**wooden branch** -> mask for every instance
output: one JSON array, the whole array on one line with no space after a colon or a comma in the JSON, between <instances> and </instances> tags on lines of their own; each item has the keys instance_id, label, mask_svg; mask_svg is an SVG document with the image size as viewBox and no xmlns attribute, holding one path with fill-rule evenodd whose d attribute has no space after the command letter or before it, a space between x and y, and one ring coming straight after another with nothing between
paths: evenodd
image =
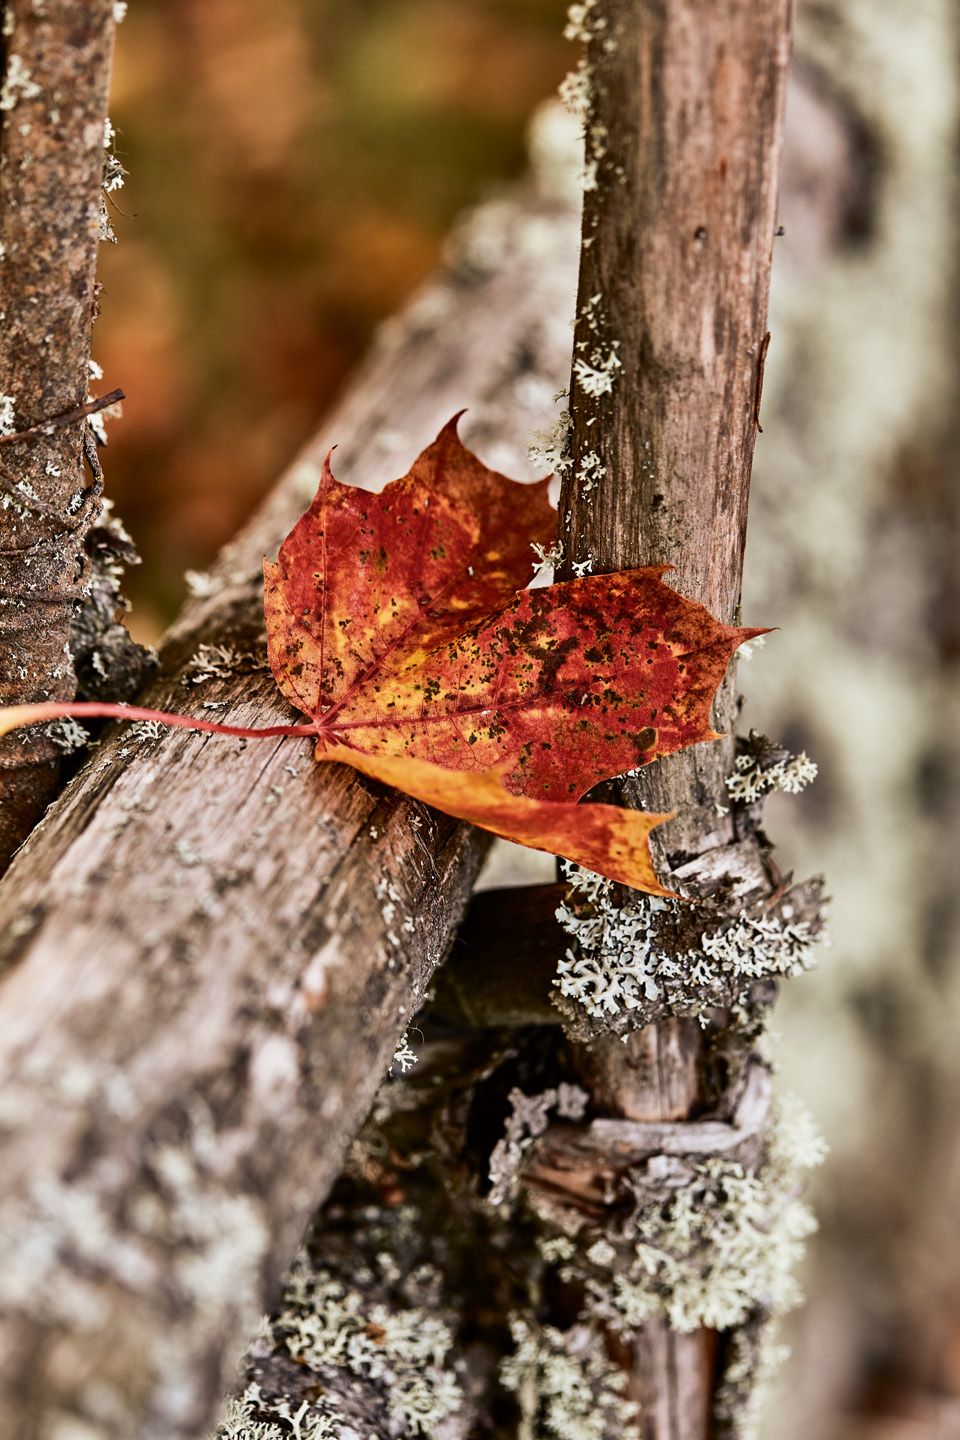
<instances>
[{"instance_id":1,"label":"wooden branch","mask_svg":"<svg viewBox=\"0 0 960 1440\"><path fill-rule=\"evenodd\" d=\"M45 421L78 409L85 400L93 316L107 97L114 33L113 0L49 0L41 7L28 0L8 0L4 7L5 67L0 136L0 310L5 338L0 355L0 413L7 432L31 432L2 452L0 475L4 509L0 510L0 705L72 698L75 686L69 644L85 528L98 512L98 489L85 489L82 465L83 415L70 426L49 428ZM43 732L0 740L0 871L56 792L59 750Z\"/></svg>"},{"instance_id":2,"label":"wooden branch","mask_svg":"<svg viewBox=\"0 0 960 1440\"><path fill-rule=\"evenodd\" d=\"M531 1024L557 1025L560 1017L551 1002L552 984L568 941L556 918L556 911L567 891L566 883L483 890L471 899L447 963L438 976L432 1010L446 1020L465 1027L512 1027Z\"/></svg>"},{"instance_id":3,"label":"wooden branch","mask_svg":"<svg viewBox=\"0 0 960 1440\"><path fill-rule=\"evenodd\" d=\"M560 499L566 571L586 559L596 573L660 562L676 567L670 582L729 624L737 611L766 322L791 24L791 0L600 0L583 18L591 99L587 121L587 175L571 398L573 462ZM581 1068L597 1107L639 1122L683 1121L700 1102L700 1030L695 1022L679 1019L620 1038L599 1039L581 1052ZM660 859L668 872L708 850L735 843L734 817L722 812L734 754L732 736L657 762L621 788L630 802L679 816L659 833ZM673 1334L661 1319L643 1326L630 1357L630 1394L643 1405L644 1434L652 1440L697 1440L708 1432L713 1379L711 1336ZM717 705L718 729L731 731L735 717L733 680L729 679Z\"/></svg>"},{"instance_id":4,"label":"wooden branch","mask_svg":"<svg viewBox=\"0 0 960 1440\"><path fill-rule=\"evenodd\" d=\"M535 1143L523 1165L524 1184L553 1199L561 1201L600 1220L614 1203L619 1182L628 1170L654 1155L681 1157L693 1161L721 1157L747 1164L758 1159L770 1114L771 1080L768 1068L755 1061L748 1066L731 1119L676 1122L642 1122L599 1117L588 1125L551 1125Z\"/></svg>"},{"instance_id":5,"label":"wooden branch","mask_svg":"<svg viewBox=\"0 0 960 1440\"><path fill-rule=\"evenodd\" d=\"M63 1419L112 1440L191 1440L204 1434L245 1339L272 1298L310 1214L323 1197L459 919L487 839L339 767L314 765L309 741L250 742L112 727L92 759L35 831L0 887L0 1332L0 1434L40 1440ZM264 664L260 568L315 490L322 454L337 441L336 474L375 487L400 472L457 408L473 405L463 432L493 462L513 469L532 427L544 424L569 362L569 336L548 317L568 312L576 268L576 237L569 212L528 197L503 213L504 257L490 273L472 256L392 324L358 383L244 533L225 552L169 635L145 702L177 709L206 706L220 719L257 725L289 718ZM515 243L530 224L537 228L537 249Z\"/></svg>"},{"instance_id":6,"label":"wooden branch","mask_svg":"<svg viewBox=\"0 0 960 1440\"><path fill-rule=\"evenodd\" d=\"M595 98L587 130L596 155L597 185L586 192L571 404L573 465L560 502L566 566L588 558L595 573L658 563L676 567L669 583L731 624L738 609L760 362L764 347L791 25L791 0L722 0L604 0L599 9L607 24L587 48ZM641 808L680 813L658 836L662 849L690 855L733 838L732 825L710 806L726 797L722 782L732 763L732 738L723 745L696 746L650 768L634 790ZM718 730L733 730L733 682L718 702ZM589 373L611 359L609 393Z\"/></svg>"}]
</instances>

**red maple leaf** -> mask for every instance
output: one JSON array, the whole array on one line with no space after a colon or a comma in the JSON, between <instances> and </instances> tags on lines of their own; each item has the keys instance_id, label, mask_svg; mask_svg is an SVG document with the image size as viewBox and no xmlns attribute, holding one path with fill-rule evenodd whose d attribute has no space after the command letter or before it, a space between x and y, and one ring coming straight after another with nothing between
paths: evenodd
<instances>
[{"instance_id":1,"label":"red maple leaf","mask_svg":"<svg viewBox=\"0 0 960 1440\"><path fill-rule=\"evenodd\" d=\"M227 734L313 734L318 761L338 761L506 838L566 857L630 886L665 895L650 860L648 833L667 817L577 801L594 785L690 744L717 738L709 723L710 705L736 647L762 630L728 627L663 583L664 566L581 578L530 591L531 544L550 544L557 520L547 498L547 481L521 485L489 469L460 443L454 418L401 478L376 495L336 482L327 456L316 498L282 545L276 562L265 562L265 603L269 657L281 691L310 723L255 730L126 707L86 703L21 706L0 712L0 730L68 714L149 718Z\"/></svg>"},{"instance_id":2,"label":"red maple leaf","mask_svg":"<svg viewBox=\"0 0 960 1440\"><path fill-rule=\"evenodd\" d=\"M327 457L316 499L285 540L275 563L265 563L265 603L270 661L282 693L316 725L318 760L340 760L445 810L528 845L568 856L634 886L664 893L651 868L647 835L663 818L605 807L574 808L593 785L692 743L717 738L709 723L710 705L735 648L759 631L726 626L661 582L666 566L577 579L529 591L531 542L548 543L556 529L544 482L524 486L490 470L459 442L455 417L402 478L375 495L336 482Z\"/></svg>"}]
</instances>

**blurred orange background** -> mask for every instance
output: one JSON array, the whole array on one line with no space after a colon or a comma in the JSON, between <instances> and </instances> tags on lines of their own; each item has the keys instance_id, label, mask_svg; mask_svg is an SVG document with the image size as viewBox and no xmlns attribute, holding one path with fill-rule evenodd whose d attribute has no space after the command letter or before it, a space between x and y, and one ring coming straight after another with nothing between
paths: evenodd
<instances>
[{"instance_id":1,"label":"blurred orange background","mask_svg":"<svg viewBox=\"0 0 960 1440\"><path fill-rule=\"evenodd\" d=\"M130 626L139 639L155 640L184 597L184 569L204 569L315 428L378 325L437 262L453 216L524 168L524 127L534 105L554 90L577 56L563 37L564 0L272 0L138 0L119 27L111 107L119 157L130 174L112 217L119 244L101 247L101 307L92 353L105 372L95 391L121 386L127 395L122 419L112 423L104 461L108 490L144 557L125 585L134 605Z\"/></svg>"}]
</instances>

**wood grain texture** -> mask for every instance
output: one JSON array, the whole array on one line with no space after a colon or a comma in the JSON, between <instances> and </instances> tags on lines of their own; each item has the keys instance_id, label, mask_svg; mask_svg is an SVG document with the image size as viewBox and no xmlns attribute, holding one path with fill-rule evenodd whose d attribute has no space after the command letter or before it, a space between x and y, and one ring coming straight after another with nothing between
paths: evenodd
<instances>
[{"instance_id":1,"label":"wood grain texture","mask_svg":"<svg viewBox=\"0 0 960 1440\"><path fill-rule=\"evenodd\" d=\"M596 186L586 192L571 398L573 467L560 502L567 565L590 558L595 573L657 563L675 566L670 583L728 624L737 618L756 418L758 375L765 337L791 27L791 0L604 0L598 10L607 23L587 47L594 99L588 126L588 165L596 164ZM643 809L679 809L678 819L659 836L664 851L692 854L732 838L731 825L710 808L724 798L722 780L732 761L732 743L699 747L645 773L634 792ZM734 726L734 688L728 683L717 702L717 729ZM597 394L584 366L594 370L613 354L610 391ZM606 473L591 481L596 464Z\"/></svg>"},{"instance_id":2,"label":"wood grain texture","mask_svg":"<svg viewBox=\"0 0 960 1440\"><path fill-rule=\"evenodd\" d=\"M0 310L4 338L0 353L0 406L5 405L6 431L19 431L76 408L86 397L91 329L96 301L95 278L107 95L114 35L114 9L111 0L52 0L41 6L29 0L8 0L3 8L5 77L0 110ZM0 451L0 591L0 705L73 698L75 683L68 641L81 572L83 535L99 509L98 491L85 488L82 452L85 419ZM31 736L0 739L0 871L56 792L59 750L42 731Z\"/></svg>"},{"instance_id":3,"label":"wood grain texture","mask_svg":"<svg viewBox=\"0 0 960 1440\"><path fill-rule=\"evenodd\" d=\"M572 465L561 494L560 523L567 573L584 560L598 573L662 562L676 567L670 582L729 624L737 615L767 311L792 15L789 0L602 0L584 16L591 101L587 118L587 176L571 395ZM701 1103L698 1026L675 1020L621 1039L598 1040L582 1051L581 1070L608 1114L661 1122L683 1119ZM734 744L730 736L658 761L618 787L625 802L678 815L654 836L666 873L710 849L734 843L734 817L722 813ZM708 1334L672 1335L659 1321L643 1328L628 1366L632 1396L642 1402L644 1440L702 1440L710 1424L713 1342ZM729 675L714 709L716 729L731 732L735 721L735 684Z\"/></svg>"},{"instance_id":4,"label":"wood grain texture","mask_svg":"<svg viewBox=\"0 0 960 1440\"><path fill-rule=\"evenodd\" d=\"M309 740L248 742L170 732L151 739L113 726L88 765L44 818L0 886L0 969L0 1434L38 1440L73 1422L103 1440L187 1440L204 1434L245 1339L272 1298L305 1225L329 1185L466 903L487 838L336 766L315 767ZM528 196L508 207L505 250L489 270L466 258L394 325L341 407L191 600L163 647L160 670L142 701L255 725L291 718L264 666L260 568L315 490L320 456L337 440L336 473L375 487L396 475L460 405L474 406L465 434L497 466L523 454L527 430L550 422L550 400L569 364L569 332L543 318L570 311L576 268L576 234L568 211ZM540 228L536 254L510 241L533 222Z\"/></svg>"}]
</instances>

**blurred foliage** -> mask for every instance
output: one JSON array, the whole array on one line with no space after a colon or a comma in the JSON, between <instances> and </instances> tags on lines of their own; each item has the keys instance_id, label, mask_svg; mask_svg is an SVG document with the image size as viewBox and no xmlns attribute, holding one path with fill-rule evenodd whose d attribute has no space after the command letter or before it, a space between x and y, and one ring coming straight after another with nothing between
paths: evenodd
<instances>
[{"instance_id":1,"label":"blurred foliage","mask_svg":"<svg viewBox=\"0 0 960 1440\"><path fill-rule=\"evenodd\" d=\"M108 489L143 553L144 565L128 579L137 634L154 635L182 599L184 568L204 568L314 429L377 326L437 262L453 215L523 169L526 117L575 63L575 51L561 38L567 0L276 0L136 0L118 31L111 117L118 131L118 154L130 174L113 221L120 243L101 250L102 299L93 352L106 373L97 390L121 385L127 393L123 419L113 424L105 460Z\"/></svg>"}]
</instances>

